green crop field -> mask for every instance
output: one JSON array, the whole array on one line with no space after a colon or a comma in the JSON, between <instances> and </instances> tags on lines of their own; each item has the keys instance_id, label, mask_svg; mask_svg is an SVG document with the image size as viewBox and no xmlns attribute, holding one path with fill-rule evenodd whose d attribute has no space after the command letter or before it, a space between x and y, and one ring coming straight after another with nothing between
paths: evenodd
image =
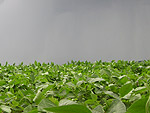
<instances>
[{"instance_id":1,"label":"green crop field","mask_svg":"<svg viewBox=\"0 0 150 113\"><path fill-rule=\"evenodd\" d=\"M0 64L0 113L150 113L150 61L148 60L140 62L132 61L115 61L107 62L97 61L93 63L87 61L83 62L79 61L72 61L62 65L57 65L52 62L47 64L45 63L40 63L35 61L34 64L25 65L22 63L18 65L14 64L11 65L6 62L5 66Z\"/></svg>"}]
</instances>

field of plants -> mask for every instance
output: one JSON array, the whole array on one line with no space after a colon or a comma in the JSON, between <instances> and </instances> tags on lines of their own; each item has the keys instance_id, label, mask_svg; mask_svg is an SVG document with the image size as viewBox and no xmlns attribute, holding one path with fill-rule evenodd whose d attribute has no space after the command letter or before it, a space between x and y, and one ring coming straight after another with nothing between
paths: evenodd
<instances>
[{"instance_id":1,"label":"field of plants","mask_svg":"<svg viewBox=\"0 0 150 113\"><path fill-rule=\"evenodd\" d=\"M62 65L57 65L52 62L47 64L45 63L40 63L35 61L33 64L25 65L22 63L18 65L14 64L11 65L6 62L5 66L0 64L0 113L150 113L150 61L148 60L140 62L132 61L123 61L121 60L108 62L97 61L93 63L87 61L83 62L79 61L72 61Z\"/></svg>"}]
</instances>

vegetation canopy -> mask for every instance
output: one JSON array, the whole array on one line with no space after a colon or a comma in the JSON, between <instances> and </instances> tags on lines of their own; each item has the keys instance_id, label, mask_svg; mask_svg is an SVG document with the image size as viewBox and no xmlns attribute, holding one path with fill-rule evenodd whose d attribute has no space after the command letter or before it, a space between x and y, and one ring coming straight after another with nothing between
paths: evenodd
<instances>
[{"instance_id":1,"label":"vegetation canopy","mask_svg":"<svg viewBox=\"0 0 150 113\"><path fill-rule=\"evenodd\" d=\"M15 64L11 65L6 62L5 66L0 64L0 113L64 113L150 113L150 60L140 62L132 61L124 61L120 60L116 62L116 61L107 62L97 61L93 63L86 61L85 62L79 61L72 61L62 65L57 65L52 62L47 64L45 63L40 63L36 61L33 64L25 65L22 63L18 65Z\"/></svg>"}]
</instances>

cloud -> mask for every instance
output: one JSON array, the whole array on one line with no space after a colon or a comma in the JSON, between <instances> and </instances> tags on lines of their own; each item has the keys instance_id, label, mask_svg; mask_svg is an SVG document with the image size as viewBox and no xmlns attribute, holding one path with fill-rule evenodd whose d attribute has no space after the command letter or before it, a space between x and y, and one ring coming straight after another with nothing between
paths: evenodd
<instances>
[{"instance_id":1,"label":"cloud","mask_svg":"<svg viewBox=\"0 0 150 113\"><path fill-rule=\"evenodd\" d=\"M5 0L0 0L0 4L2 4L4 1Z\"/></svg>"}]
</instances>

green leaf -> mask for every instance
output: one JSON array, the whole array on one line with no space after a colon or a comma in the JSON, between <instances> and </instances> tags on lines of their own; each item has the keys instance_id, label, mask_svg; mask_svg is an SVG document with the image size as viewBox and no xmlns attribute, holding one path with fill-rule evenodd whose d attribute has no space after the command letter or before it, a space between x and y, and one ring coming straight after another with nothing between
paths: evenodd
<instances>
[{"instance_id":1,"label":"green leaf","mask_svg":"<svg viewBox=\"0 0 150 113\"><path fill-rule=\"evenodd\" d=\"M92 112L93 113L104 113L104 111L101 105L99 105L93 109Z\"/></svg>"},{"instance_id":2,"label":"green leaf","mask_svg":"<svg viewBox=\"0 0 150 113\"><path fill-rule=\"evenodd\" d=\"M59 91L59 96L65 96L67 93L65 89L63 90L60 92Z\"/></svg>"},{"instance_id":3,"label":"green leaf","mask_svg":"<svg viewBox=\"0 0 150 113\"><path fill-rule=\"evenodd\" d=\"M95 104L95 101L91 100L93 99L89 99L85 101L85 104Z\"/></svg>"},{"instance_id":4,"label":"green leaf","mask_svg":"<svg viewBox=\"0 0 150 113\"><path fill-rule=\"evenodd\" d=\"M140 99L136 101L128 108L127 113L145 113L145 105L146 107L147 98L143 98L141 99Z\"/></svg>"},{"instance_id":5,"label":"green leaf","mask_svg":"<svg viewBox=\"0 0 150 113\"><path fill-rule=\"evenodd\" d=\"M116 99L120 100L119 96L111 91L104 91L104 93L113 97Z\"/></svg>"},{"instance_id":6,"label":"green leaf","mask_svg":"<svg viewBox=\"0 0 150 113\"><path fill-rule=\"evenodd\" d=\"M19 104L20 103L14 100L12 102L13 106L18 106Z\"/></svg>"},{"instance_id":7,"label":"green leaf","mask_svg":"<svg viewBox=\"0 0 150 113\"><path fill-rule=\"evenodd\" d=\"M111 72L107 69L102 69L101 72L101 74L105 74L109 76L111 76Z\"/></svg>"},{"instance_id":8,"label":"green leaf","mask_svg":"<svg viewBox=\"0 0 150 113\"><path fill-rule=\"evenodd\" d=\"M38 64L36 60L35 61L34 63L36 67Z\"/></svg>"},{"instance_id":9,"label":"green leaf","mask_svg":"<svg viewBox=\"0 0 150 113\"><path fill-rule=\"evenodd\" d=\"M32 111L32 105L31 104L29 105L25 108L24 107L24 112L22 113L30 113L28 112Z\"/></svg>"},{"instance_id":10,"label":"green leaf","mask_svg":"<svg viewBox=\"0 0 150 113\"><path fill-rule=\"evenodd\" d=\"M119 84L123 84L127 82L128 80L128 79L126 75L122 75L124 76L120 76L118 82Z\"/></svg>"},{"instance_id":11,"label":"green leaf","mask_svg":"<svg viewBox=\"0 0 150 113\"><path fill-rule=\"evenodd\" d=\"M150 85L147 83L145 83L145 86L150 93Z\"/></svg>"},{"instance_id":12,"label":"green leaf","mask_svg":"<svg viewBox=\"0 0 150 113\"><path fill-rule=\"evenodd\" d=\"M91 78L87 81L90 83L93 83L98 81L98 82L102 81L106 81L104 79L100 78Z\"/></svg>"},{"instance_id":13,"label":"green leaf","mask_svg":"<svg viewBox=\"0 0 150 113\"><path fill-rule=\"evenodd\" d=\"M27 112L30 113L38 113L38 110L36 109L31 110L33 111Z\"/></svg>"},{"instance_id":14,"label":"green leaf","mask_svg":"<svg viewBox=\"0 0 150 113\"><path fill-rule=\"evenodd\" d=\"M39 103L38 107L38 111L43 111L43 112L47 110L44 110L44 108L53 107L57 106L53 103L53 102L48 99L41 99L43 100Z\"/></svg>"},{"instance_id":15,"label":"green leaf","mask_svg":"<svg viewBox=\"0 0 150 113\"><path fill-rule=\"evenodd\" d=\"M31 82L34 83L35 79L35 76L32 72L30 75Z\"/></svg>"},{"instance_id":16,"label":"green leaf","mask_svg":"<svg viewBox=\"0 0 150 113\"><path fill-rule=\"evenodd\" d=\"M127 83L120 88L119 91L121 97L122 97L129 93L132 89L132 84L133 83L129 82Z\"/></svg>"},{"instance_id":17,"label":"green leaf","mask_svg":"<svg viewBox=\"0 0 150 113\"><path fill-rule=\"evenodd\" d=\"M0 107L0 113L2 113L2 109Z\"/></svg>"},{"instance_id":18,"label":"green leaf","mask_svg":"<svg viewBox=\"0 0 150 113\"><path fill-rule=\"evenodd\" d=\"M51 89L52 86L50 85L42 91L40 90L42 89L39 89L37 94L36 95L33 100L36 104L39 104L42 99L44 98L44 94L50 89Z\"/></svg>"},{"instance_id":19,"label":"green leaf","mask_svg":"<svg viewBox=\"0 0 150 113\"><path fill-rule=\"evenodd\" d=\"M134 89L134 92L137 93L141 93L146 91L148 89L145 87L136 87L138 88Z\"/></svg>"},{"instance_id":20,"label":"green leaf","mask_svg":"<svg viewBox=\"0 0 150 113\"><path fill-rule=\"evenodd\" d=\"M5 85L7 83L3 80L0 80L0 86Z\"/></svg>"},{"instance_id":21,"label":"green leaf","mask_svg":"<svg viewBox=\"0 0 150 113\"><path fill-rule=\"evenodd\" d=\"M4 111L8 113L11 113L11 107L5 105L1 105L0 108Z\"/></svg>"},{"instance_id":22,"label":"green leaf","mask_svg":"<svg viewBox=\"0 0 150 113\"><path fill-rule=\"evenodd\" d=\"M129 102L131 102L141 99L141 94L137 94L135 95L130 95L129 100Z\"/></svg>"},{"instance_id":23,"label":"green leaf","mask_svg":"<svg viewBox=\"0 0 150 113\"><path fill-rule=\"evenodd\" d=\"M76 104L78 104L76 102L66 99L62 99L61 101L60 99L59 106L67 105Z\"/></svg>"},{"instance_id":24,"label":"green leaf","mask_svg":"<svg viewBox=\"0 0 150 113\"><path fill-rule=\"evenodd\" d=\"M39 90L33 100L36 104L39 104L40 102L44 97L42 92L40 91Z\"/></svg>"},{"instance_id":25,"label":"green leaf","mask_svg":"<svg viewBox=\"0 0 150 113\"><path fill-rule=\"evenodd\" d=\"M79 86L86 81L80 80L82 81L78 81L76 85Z\"/></svg>"},{"instance_id":26,"label":"green leaf","mask_svg":"<svg viewBox=\"0 0 150 113\"><path fill-rule=\"evenodd\" d=\"M146 103L146 107L145 110L146 108L146 113L150 113L150 95Z\"/></svg>"},{"instance_id":27,"label":"green leaf","mask_svg":"<svg viewBox=\"0 0 150 113\"><path fill-rule=\"evenodd\" d=\"M22 97L24 97L24 95L21 90L18 90L18 94Z\"/></svg>"},{"instance_id":28,"label":"green leaf","mask_svg":"<svg viewBox=\"0 0 150 113\"><path fill-rule=\"evenodd\" d=\"M49 98L51 102L52 102L57 106L59 106L59 102L58 102L57 98L55 98L52 96L53 97Z\"/></svg>"},{"instance_id":29,"label":"green leaf","mask_svg":"<svg viewBox=\"0 0 150 113\"><path fill-rule=\"evenodd\" d=\"M92 113L87 107L80 105L75 104L71 105L67 105L56 107L46 108L44 109L51 112L60 113Z\"/></svg>"},{"instance_id":30,"label":"green leaf","mask_svg":"<svg viewBox=\"0 0 150 113\"><path fill-rule=\"evenodd\" d=\"M122 101L117 99L115 99L111 104L107 112L108 113L125 113L126 111L126 107ZM133 111L133 113L134 113L134 112Z\"/></svg>"},{"instance_id":31,"label":"green leaf","mask_svg":"<svg viewBox=\"0 0 150 113\"><path fill-rule=\"evenodd\" d=\"M95 95L92 91L91 93L91 97L93 101L97 101L97 95Z\"/></svg>"}]
</instances>

